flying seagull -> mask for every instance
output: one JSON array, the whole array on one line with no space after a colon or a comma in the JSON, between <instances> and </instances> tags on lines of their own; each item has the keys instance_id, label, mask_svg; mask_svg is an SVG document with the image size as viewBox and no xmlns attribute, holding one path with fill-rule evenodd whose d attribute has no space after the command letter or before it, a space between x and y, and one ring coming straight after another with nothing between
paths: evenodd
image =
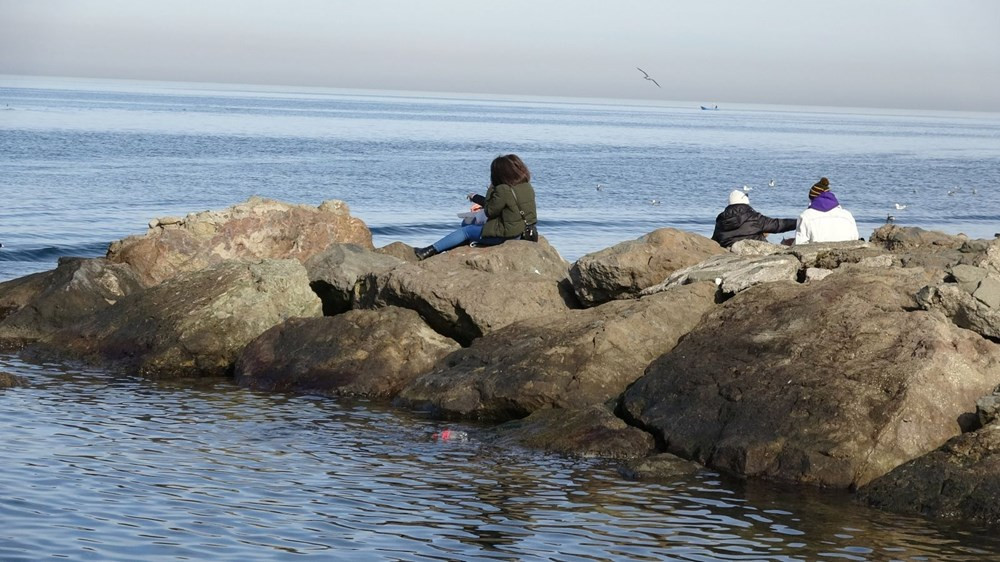
<instances>
[{"instance_id":1,"label":"flying seagull","mask_svg":"<svg viewBox=\"0 0 1000 562\"><path fill-rule=\"evenodd\" d=\"M649 76L649 74L645 72L645 71L638 67L636 67L644 76L645 79L653 82L658 88L661 87L656 80Z\"/></svg>"}]
</instances>

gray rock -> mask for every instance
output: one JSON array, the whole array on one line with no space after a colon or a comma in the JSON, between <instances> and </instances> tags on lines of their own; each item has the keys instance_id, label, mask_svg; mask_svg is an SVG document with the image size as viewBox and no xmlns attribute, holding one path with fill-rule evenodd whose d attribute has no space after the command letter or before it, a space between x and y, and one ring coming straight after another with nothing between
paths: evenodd
<instances>
[{"instance_id":1,"label":"gray rock","mask_svg":"<svg viewBox=\"0 0 1000 562\"><path fill-rule=\"evenodd\" d=\"M858 500L866 505L893 512L917 515L946 520L960 519L990 525L1000 524L1000 423L995 422L976 431L955 437L938 449L903 465L858 491Z\"/></svg>"},{"instance_id":2,"label":"gray rock","mask_svg":"<svg viewBox=\"0 0 1000 562\"><path fill-rule=\"evenodd\" d=\"M976 411L980 426L985 426L1000 419L1000 387L991 394L979 398L976 403Z\"/></svg>"},{"instance_id":3,"label":"gray rock","mask_svg":"<svg viewBox=\"0 0 1000 562\"><path fill-rule=\"evenodd\" d=\"M884 250L877 248L872 248L870 243L863 241L828 242L824 243L798 244L789 247L788 252L797 257L804 267L821 267L829 269L834 269L842 263L855 263L863 259L873 257L884 254Z\"/></svg>"},{"instance_id":4,"label":"gray rock","mask_svg":"<svg viewBox=\"0 0 1000 562\"><path fill-rule=\"evenodd\" d=\"M561 314L573 306L578 306L572 294L567 277L569 264L545 241L533 242L516 240L492 247L460 247L415 264L404 264L387 271L367 275L361 282L361 297L357 304L362 308L397 306L417 311L433 329L468 346L474 339L523 319Z\"/></svg>"},{"instance_id":5,"label":"gray rock","mask_svg":"<svg viewBox=\"0 0 1000 562\"><path fill-rule=\"evenodd\" d=\"M990 276L981 280L978 286L972 295L977 301L1000 313L1000 279Z\"/></svg>"},{"instance_id":6,"label":"gray rock","mask_svg":"<svg viewBox=\"0 0 1000 562\"><path fill-rule=\"evenodd\" d=\"M695 282L708 281L715 282L723 293L734 294L758 284L797 280L800 263L796 257L786 254L776 254L757 257L746 257L733 254L724 254L711 257L696 265L677 271L662 283L648 288L642 291L642 295L650 295L682 285Z\"/></svg>"},{"instance_id":7,"label":"gray rock","mask_svg":"<svg viewBox=\"0 0 1000 562\"><path fill-rule=\"evenodd\" d=\"M860 486L905 462L926 453L963 430L958 420L971 415L975 400L1000 382L1000 346L952 325L939 315L916 310L913 294L923 281L923 271L893 270L840 271L810 285L779 283L759 285L733 297L709 315L673 349L649 365L644 376L628 388L621 402L629 422L654 432L667 451L730 473L835 487Z\"/></svg>"},{"instance_id":8,"label":"gray rock","mask_svg":"<svg viewBox=\"0 0 1000 562\"><path fill-rule=\"evenodd\" d=\"M805 272L805 282L813 282L821 280L833 273L833 270L828 269L816 268L807 268Z\"/></svg>"},{"instance_id":9,"label":"gray rock","mask_svg":"<svg viewBox=\"0 0 1000 562\"><path fill-rule=\"evenodd\" d=\"M738 241L729 247L729 252L743 256L757 257L789 252L789 246L773 244L766 241L748 239Z\"/></svg>"},{"instance_id":10,"label":"gray rock","mask_svg":"<svg viewBox=\"0 0 1000 562\"><path fill-rule=\"evenodd\" d=\"M987 276L987 270L967 264L958 264L949 269L950 275L963 291L972 294L978 288L980 283Z\"/></svg>"},{"instance_id":11,"label":"gray rock","mask_svg":"<svg viewBox=\"0 0 1000 562\"><path fill-rule=\"evenodd\" d=\"M593 306L610 300L636 298L643 289L660 283L676 270L696 264L713 255L726 253L715 241L699 235L670 228L663 228L640 237L582 257L570 268L570 276L576 295L585 306Z\"/></svg>"},{"instance_id":12,"label":"gray rock","mask_svg":"<svg viewBox=\"0 0 1000 562\"><path fill-rule=\"evenodd\" d=\"M324 315L330 316L350 310L360 297L359 281L369 274L385 272L405 262L392 256L369 250L354 244L333 244L324 251L309 258L304 264L307 270L312 288L322 300Z\"/></svg>"},{"instance_id":13,"label":"gray rock","mask_svg":"<svg viewBox=\"0 0 1000 562\"><path fill-rule=\"evenodd\" d=\"M292 318L266 331L243 350L235 366L235 376L238 384L254 389L283 392L312 392L339 396L346 395L376 398L392 398L404 386L420 375L430 371L442 357L461 348L457 343L434 332L414 311L393 307L377 310L354 310L332 317L310 318Z\"/></svg>"},{"instance_id":14,"label":"gray rock","mask_svg":"<svg viewBox=\"0 0 1000 562\"><path fill-rule=\"evenodd\" d=\"M248 201L220 211L208 211L190 214L178 223L165 224L163 219L157 220L145 235L128 237L111 244L107 257L111 262L129 264L140 276L146 285L151 286L184 272L197 271L225 260L296 259L303 262L335 243L354 243L368 249L372 248L371 233L361 220L350 216L347 205L339 201L327 201L316 207L289 204L252 196Z\"/></svg>"},{"instance_id":15,"label":"gray rock","mask_svg":"<svg viewBox=\"0 0 1000 562\"><path fill-rule=\"evenodd\" d=\"M57 333L50 344L36 353L63 353L108 367L135 370L144 375L170 377L193 376L221 376L227 374L244 346L269 328L291 317L317 316L321 313L319 300L309 287L304 267L296 260L265 260L255 263L230 260L200 271L184 274L142 292L132 294L96 314L88 321Z\"/></svg>"},{"instance_id":16,"label":"gray rock","mask_svg":"<svg viewBox=\"0 0 1000 562\"><path fill-rule=\"evenodd\" d=\"M628 459L644 457L654 449L653 437L640 429L628 426L623 420L614 416L608 407L597 404L586 407L571 409L551 408L539 410L522 419L504 423L490 431L494 436L491 440L494 445L503 447L518 446L571 456L587 458Z\"/></svg>"},{"instance_id":17,"label":"gray rock","mask_svg":"<svg viewBox=\"0 0 1000 562\"><path fill-rule=\"evenodd\" d=\"M39 340L46 340L56 331L85 320L126 296L144 290L137 275L127 266L109 263L106 259L62 258L55 270L34 274L0 284L0 340L22 343Z\"/></svg>"},{"instance_id":18,"label":"gray rock","mask_svg":"<svg viewBox=\"0 0 1000 562\"><path fill-rule=\"evenodd\" d=\"M887 224L875 230L870 238L870 242L894 252L900 252L917 249L960 249L969 238L964 235L951 235L936 231L930 231L915 227L905 227L893 224Z\"/></svg>"},{"instance_id":19,"label":"gray rock","mask_svg":"<svg viewBox=\"0 0 1000 562\"><path fill-rule=\"evenodd\" d=\"M576 408L602 403L619 395L629 384L642 375L643 370L650 361L669 350L714 307L715 287L711 284L694 284L637 300L613 301L587 310L576 310L520 321L475 342L471 347L455 352L444 359L437 369L419 378L403 390L397 399L398 405L434 411L443 416L499 421L521 418L544 408Z\"/></svg>"},{"instance_id":20,"label":"gray rock","mask_svg":"<svg viewBox=\"0 0 1000 562\"><path fill-rule=\"evenodd\" d=\"M925 310L940 312L952 320L957 326L971 330L989 338L1000 339L1000 309L991 307L978 298L970 294L954 283L943 283L936 285L928 285L919 290L916 296L919 306Z\"/></svg>"}]
</instances>

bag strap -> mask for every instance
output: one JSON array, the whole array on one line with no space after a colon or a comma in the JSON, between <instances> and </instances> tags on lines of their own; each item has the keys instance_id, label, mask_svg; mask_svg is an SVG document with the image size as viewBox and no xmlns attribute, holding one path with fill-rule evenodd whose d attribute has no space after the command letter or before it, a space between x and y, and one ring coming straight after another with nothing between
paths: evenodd
<instances>
[{"instance_id":1,"label":"bag strap","mask_svg":"<svg viewBox=\"0 0 1000 562\"><path fill-rule=\"evenodd\" d=\"M525 214L521 209L513 186L509 186L518 212L527 225Z\"/></svg>"}]
</instances>

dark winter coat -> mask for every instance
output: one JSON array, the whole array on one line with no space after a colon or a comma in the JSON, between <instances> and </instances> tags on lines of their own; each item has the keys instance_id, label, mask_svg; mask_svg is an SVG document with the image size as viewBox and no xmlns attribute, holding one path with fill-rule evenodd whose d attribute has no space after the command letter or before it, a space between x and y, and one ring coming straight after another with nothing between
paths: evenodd
<instances>
[{"instance_id":1,"label":"dark winter coat","mask_svg":"<svg viewBox=\"0 0 1000 562\"><path fill-rule=\"evenodd\" d=\"M729 205L717 216L712 239L716 241L723 247L728 248L737 241L747 239L766 241L765 233L777 233L795 230L797 219L775 219L767 217L754 210L750 205L740 203Z\"/></svg>"},{"instance_id":2,"label":"dark winter coat","mask_svg":"<svg viewBox=\"0 0 1000 562\"><path fill-rule=\"evenodd\" d=\"M481 233L482 238L496 237L509 239L518 237L524 232L526 224L535 224L537 220L534 190L530 183L525 182L512 187L505 184L490 187L486 194L484 208L487 218Z\"/></svg>"}]
</instances>

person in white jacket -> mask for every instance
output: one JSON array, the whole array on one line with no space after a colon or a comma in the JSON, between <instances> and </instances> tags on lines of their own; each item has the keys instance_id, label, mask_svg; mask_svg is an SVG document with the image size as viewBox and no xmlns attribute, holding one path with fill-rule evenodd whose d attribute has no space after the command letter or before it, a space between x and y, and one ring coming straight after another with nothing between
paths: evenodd
<instances>
[{"instance_id":1,"label":"person in white jacket","mask_svg":"<svg viewBox=\"0 0 1000 562\"><path fill-rule=\"evenodd\" d=\"M801 244L858 240L860 236L853 215L841 206L835 195L829 189L829 180L824 177L811 188L809 194L810 200L810 206L799 215L794 244Z\"/></svg>"}]
</instances>

